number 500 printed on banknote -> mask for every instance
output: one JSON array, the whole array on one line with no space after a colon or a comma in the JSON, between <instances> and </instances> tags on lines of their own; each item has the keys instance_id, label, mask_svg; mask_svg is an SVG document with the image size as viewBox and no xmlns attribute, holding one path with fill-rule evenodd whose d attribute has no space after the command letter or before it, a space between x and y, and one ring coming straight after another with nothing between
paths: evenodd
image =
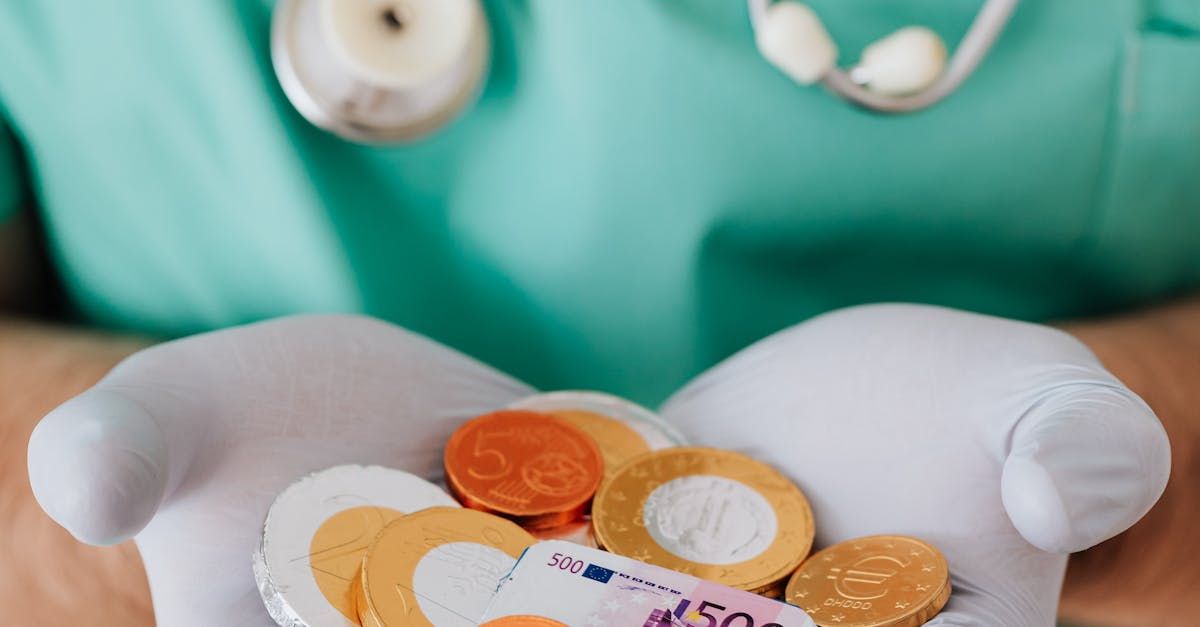
<instances>
[{"instance_id":1,"label":"number 500 printed on banknote","mask_svg":"<svg viewBox=\"0 0 1200 627\"><path fill-rule=\"evenodd\" d=\"M553 625L558 623L572 627L815 627L813 620L797 607L747 592L730 588L628 558L562 541L547 541L528 548L501 586L487 609L482 624L500 626L513 623L513 617L536 617L544 620L535 624Z\"/></svg>"}]
</instances>

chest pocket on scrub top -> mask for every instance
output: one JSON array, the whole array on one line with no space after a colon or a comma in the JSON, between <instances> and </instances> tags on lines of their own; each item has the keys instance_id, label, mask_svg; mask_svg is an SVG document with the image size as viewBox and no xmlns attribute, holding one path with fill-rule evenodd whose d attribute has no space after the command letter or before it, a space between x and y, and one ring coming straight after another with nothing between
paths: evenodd
<instances>
[{"instance_id":1,"label":"chest pocket on scrub top","mask_svg":"<svg viewBox=\"0 0 1200 627\"><path fill-rule=\"evenodd\" d=\"M1097 192L1098 211L1091 235L1089 258L1104 274L1104 283L1111 292L1104 296L1112 307L1194 290L1200 286L1200 3L1193 0L1146 0L1142 25L1126 38L1119 69L1119 90L1114 99L1108 150L1108 172Z\"/></svg>"}]
</instances>

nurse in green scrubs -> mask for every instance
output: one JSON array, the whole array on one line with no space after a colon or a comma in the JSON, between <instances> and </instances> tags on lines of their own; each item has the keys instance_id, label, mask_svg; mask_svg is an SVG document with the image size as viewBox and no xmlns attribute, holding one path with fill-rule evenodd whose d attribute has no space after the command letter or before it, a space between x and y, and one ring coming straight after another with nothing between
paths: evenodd
<instances>
[{"instance_id":1,"label":"nurse in green scrubs","mask_svg":"<svg viewBox=\"0 0 1200 627\"><path fill-rule=\"evenodd\" d=\"M271 67L271 1L32 3L0 0L0 216L14 225L33 214L74 322L167 338L303 312L357 312L384 319L471 356L536 387L601 389L654 406L694 376L758 339L838 307L881 301L920 302L1034 322L1088 318L1121 312L1168 316L1180 338L1200 338L1197 308L1155 313L1153 306L1200 289L1200 10L1191 0L1061 0L1022 3L987 60L957 93L933 109L890 117L849 105L819 88L800 88L758 54L744 3L725 0L486 0L492 63L478 101L444 129L402 145L371 146L345 140L313 126L291 106ZM865 44L907 24L926 24L954 47L977 13L979 2L811 0L850 65ZM1122 370L1125 354L1105 344L1115 331L1078 332L1127 383L1155 383ZM1128 359L1151 369L1171 362L1179 338L1153 354ZM1155 392L1137 388L1174 435L1175 407L1154 405Z\"/></svg>"}]
</instances>

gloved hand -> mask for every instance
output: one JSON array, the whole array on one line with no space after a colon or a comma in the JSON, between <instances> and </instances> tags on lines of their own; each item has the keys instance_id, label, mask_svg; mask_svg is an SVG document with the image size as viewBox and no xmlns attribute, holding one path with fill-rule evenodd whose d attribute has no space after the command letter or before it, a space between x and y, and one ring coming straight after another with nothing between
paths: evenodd
<instances>
[{"instance_id":1,"label":"gloved hand","mask_svg":"<svg viewBox=\"0 0 1200 627\"><path fill-rule=\"evenodd\" d=\"M927 306L875 305L826 314L759 342L694 380L665 403L661 413L695 442L735 449L772 464L797 481L813 505L819 548L852 537L876 534L905 534L924 538L943 550L951 568L953 593L946 609L927 625L1053 626L1068 553L1087 548L1128 528L1148 510L1164 489L1169 471L1169 446L1163 429L1149 408L1104 369L1088 349L1069 335L1046 327Z\"/></svg>"},{"instance_id":2,"label":"gloved hand","mask_svg":"<svg viewBox=\"0 0 1200 627\"><path fill-rule=\"evenodd\" d=\"M702 376L674 397L663 412L695 440L749 453L781 468L799 482L813 502L821 544L868 533L907 533L929 539L947 553L956 591L940 624L1051 625L1065 558L1062 552L1088 546L1127 527L1153 503L1165 483L1168 454L1164 433L1146 406L1103 371L1087 350L1066 335L1045 328L932 308L881 305L832 313L763 341ZM278 490L302 473L342 462L383 463L429 477L438 475L441 449L449 433L462 419L506 404L531 390L465 357L388 325L358 318L290 318L197 337L150 349L129 359L93 389L49 414L30 439L30 478L45 510L84 542L113 543L136 533L151 583L160 625L269 625L247 565L264 512Z\"/></svg>"},{"instance_id":3,"label":"gloved hand","mask_svg":"<svg viewBox=\"0 0 1200 627\"><path fill-rule=\"evenodd\" d=\"M90 390L54 410L36 427L29 444L29 475L37 499L47 513L79 539L90 544L112 544L134 536L146 567L158 623L164 627L273 626L256 589L249 559L258 542L265 512L279 491L307 472L342 463L383 464L430 478L440 477L442 448L453 429L465 419L508 404L533 390L461 354L391 325L357 316L292 317L193 337L147 349L127 359Z\"/></svg>"}]
</instances>

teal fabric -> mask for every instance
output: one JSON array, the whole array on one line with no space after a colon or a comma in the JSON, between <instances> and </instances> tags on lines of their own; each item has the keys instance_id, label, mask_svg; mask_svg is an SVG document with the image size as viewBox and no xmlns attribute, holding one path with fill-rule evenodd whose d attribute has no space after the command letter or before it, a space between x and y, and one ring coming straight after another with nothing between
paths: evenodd
<instances>
[{"instance_id":1,"label":"teal fabric","mask_svg":"<svg viewBox=\"0 0 1200 627\"><path fill-rule=\"evenodd\" d=\"M1200 47L1194 2L1183 0L1028 0L991 56L961 91L933 111L890 118L855 109L817 88L796 87L758 57L742 0L485 0L494 33L494 67L479 105L445 131L413 145L380 148L350 144L311 128L287 103L269 67L270 0L36 2L0 0L0 99L23 143L58 269L81 313L98 325L178 335L293 312L358 311L380 316L449 344L541 387L602 388L652 404L696 373L756 339L829 309L868 301L920 301L1033 320L1080 316L1150 303L1200 286ZM868 42L909 23L928 24L953 43L962 35L981 3L962 0L812 0L850 63Z\"/></svg>"}]
</instances>

